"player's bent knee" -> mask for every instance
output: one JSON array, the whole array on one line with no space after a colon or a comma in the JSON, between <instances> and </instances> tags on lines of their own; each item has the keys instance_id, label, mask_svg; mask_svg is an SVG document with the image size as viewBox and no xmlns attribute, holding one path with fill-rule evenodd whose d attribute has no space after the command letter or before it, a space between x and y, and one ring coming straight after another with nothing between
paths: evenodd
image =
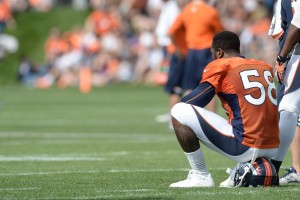
<instances>
[{"instance_id":1,"label":"player's bent knee","mask_svg":"<svg viewBox=\"0 0 300 200\"><path fill-rule=\"evenodd\" d=\"M183 123L182 119L182 115L185 111L189 105L185 103L180 102L180 103L175 104L171 110L171 115L180 122Z\"/></svg>"}]
</instances>

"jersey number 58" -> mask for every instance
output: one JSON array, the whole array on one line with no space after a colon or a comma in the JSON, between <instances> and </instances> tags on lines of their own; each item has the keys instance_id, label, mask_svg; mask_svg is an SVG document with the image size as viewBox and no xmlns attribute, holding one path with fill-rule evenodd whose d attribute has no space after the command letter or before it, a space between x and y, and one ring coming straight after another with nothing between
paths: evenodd
<instances>
[{"instance_id":1,"label":"jersey number 58","mask_svg":"<svg viewBox=\"0 0 300 200\"><path fill-rule=\"evenodd\" d=\"M273 79L270 71L264 71L263 74L264 78L268 85L267 91L267 95L266 96L266 89L262 83L258 81L250 81L249 78L251 76L259 77L260 76L257 70L245 70L247 71L240 72L241 79L244 87L244 89L252 89L257 88L259 89L261 93L259 97L258 98L254 98L251 94L244 95L245 99L250 103L254 105L260 105L264 103L267 96L270 100L274 105L277 105L276 97L275 99L272 95L272 90L276 90L275 84L269 80L270 77L272 81Z\"/></svg>"}]
</instances>

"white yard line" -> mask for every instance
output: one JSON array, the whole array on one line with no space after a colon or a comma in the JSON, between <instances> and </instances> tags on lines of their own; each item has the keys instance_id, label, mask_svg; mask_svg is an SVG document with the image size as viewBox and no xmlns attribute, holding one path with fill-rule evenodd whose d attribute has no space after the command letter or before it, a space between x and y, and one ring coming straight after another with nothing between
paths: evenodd
<instances>
[{"instance_id":1,"label":"white yard line","mask_svg":"<svg viewBox=\"0 0 300 200\"><path fill-rule=\"evenodd\" d=\"M142 119L134 119L136 120L128 119L119 120L111 119L99 119L101 120L95 119L72 119L68 120L64 119L46 119L42 120L36 119L28 119L30 120L22 119L18 119L17 122L13 120L6 120L2 119L0 123L0 126L13 126L17 125L26 126L67 126L71 125L73 126L94 125L105 125L109 126L116 125L131 125L143 123L144 124L153 124L156 122L150 121L146 121Z\"/></svg>"},{"instance_id":2,"label":"white yard line","mask_svg":"<svg viewBox=\"0 0 300 200\"><path fill-rule=\"evenodd\" d=\"M1 131L0 134L0 138L13 138L13 140L5 141L7 140L0 140L0 145L26 145L30 144L39 145L53 145L76 144L93 144L106 143L104 144L111 143L134 143L138 142L142 143L165 142L170 142L175 140L175 138L168 134L164 135L160 135L148 133L149 134L141 133L59 133L55 132L51 133L47 132L46 133L40 132L42 133L22 132L5 132ZM94 138L95 140L90 140ZM98 141L97 139L102 139Z\"/></svg>"},{"instance_id":3,"label":"white yard line","mask_svg":"<svg viewBox=\"0 0 300 200\"><path fill-rule=\"evenodd\" d=\"M20 173L14 173L0 174L0 176L28 176L43 175L60 174L86 174L84 173L90 174L95 173L99 173L99 171L59 171L55 172L36 172Z\"/></svg>"},{"instance_id":4,"label":"white yard line","mask_svg":"<svg viewBox=\"0 0 300 200\"><path fill-rule=\"evenodd\" d=\"M15 138L23 138L21 137L28 138L64 138L83 139L104 138L109 139L109 138L113 139L118 138L127 139L127 138L131 139L133 138L152 139L158 138L161 139L165 139L174 138L173 135L169 134L161 135L149 133L105 133L101 132L97 133L78 133L70 132L72 133L60 132L14 132L0 131L0 137Z\"/></svg>"},{"instance_id":5,"label":"white yard line","mask_svg":"<svg viewBox=\"0 0 300 200\"><path fill-rule=\"evenodd\" d=\"M42 188L38 188L34 187L35 188L0 188L0 191L18 191L33 190L39 190Z\"/></svg>"},{"instance_id":6,"label":"white yard line","mask_svg":"<svg viewBox=\"0 0 300 200\"><path fill-rule=\"evenodd\" d=\"M180 171L187 171L190 169L111 169L113 170L108 170L109 173L129 173L144 172L165 172Z\"/></svg>"},{"instance_id":7,"label":"white yard line","mask_svg":"<svg viewBox=\"0 0 300 200\"><path fill-rule=\"evenodd\" d=\"M47 162L58 161L58 162L61 161L102 161L106 160L106 158L102 158L96 157L98 158L86 157L59 157L37 156L22 156L18 157L6 156L0 156L0 162L20 161L43 161Z\"/></svg>"},{"instance_id":8,"label":"white yard line","mask_svg":"<svg viewBox=\"0 0 300 200\"><path fill-rule=\"evenodd\" d=\"M93 140L88 140L88 138L85 139L87 140L67 139L60 139L50 140L44 139L34 140L20 141L22 140L6 141L0 141L0 145L10 146L13 145L17 146L22 145L65 145L84 144L123 144L150 143L164 143L173 141L173 139L162 139L158 138L154 139L145 138L125 139L113 139Z\"/></svg>"},{"instance_id":9,"label":"white yard line","mask_svg":"<svg viewBox=\"0 0 300 200\"><path fill-rule=\"evenodd\" d=\"M122 190L116 190L113 192L121 192L126 193L131 192L129 193L136 192L141 192L154 191L154 189L124 189ZM102 192L101 190L100 192Z\"/></svg>"},{"instance_id":10,"label":"white yard line","mask_svg":"<svg viewBox=\"0 0 300 200\"><path fill-rule=\"evenodd\" d=\"M166 172L183 171L187 171L190 169L138 169L128 170L124 169L126 170L117 170L99 171L95 170L91 171L63 171L45 172L31 172L13 173L0 173L0 176L28 176L41 175L60 174L67 174L84 173L101 173L105 172L112 173L127 173L146 172ZM219 169L210 169L213 170L221 170Z\"/></svg>"},{"instance_id":11,"label":"white yard line","mask_svg":"<svg viewBox=\"0 0 300 200\"><path fill-rule=\"evenodd\" d=\"M186 168L180 168L178 169L114 169L106 171L95 170L87 171L64 171L44 172L31 172L11 173L0 173L0 176L28 176L41 175L60 174L70 174L83 173L81 174L88 173L132 173L139 173L158 172L178 172L182 171L187 172L190 170ZM208 170L213 171L218 171L223 170L225 173L226 168L220 167L216 168L211 168ZM288 168L288 166L283 166L283 168Z\"/></svg>"}]
</instances>

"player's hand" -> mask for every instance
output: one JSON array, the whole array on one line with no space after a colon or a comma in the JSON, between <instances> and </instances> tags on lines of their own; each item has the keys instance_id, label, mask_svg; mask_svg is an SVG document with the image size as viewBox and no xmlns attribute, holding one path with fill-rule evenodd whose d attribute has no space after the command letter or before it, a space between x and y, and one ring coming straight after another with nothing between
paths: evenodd
<instances>
[{"instance_id":1,"label":"player's hand","mask_svg":"<svg viewBox=\"0 0 300 200\"><path fill-rule=\"evenodd\" d=\"M276 78L279 83L283 83L284 74L285 70L285 66L284 62L285 63L287 59L282 57L278 55L277 58L275 68L274 74Z\"/></svg>"},{"instance_id":2,"label":"player's hand","mask_svg":"<svg viewBox=\"0 0 300 200\"><path fill-rule=\"evenodd\" d=\"M282 84L283 83L284 71L284 64L279 65L281 64L277 62L276 61L275 71L274 73L276 78L278 82Z\"/></svg>"}]
</instances>

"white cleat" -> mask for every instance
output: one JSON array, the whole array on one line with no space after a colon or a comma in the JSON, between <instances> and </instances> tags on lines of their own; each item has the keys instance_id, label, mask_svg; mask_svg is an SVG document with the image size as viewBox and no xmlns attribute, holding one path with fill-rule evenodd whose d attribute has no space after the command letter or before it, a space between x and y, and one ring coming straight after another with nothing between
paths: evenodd
<instances>
[{"instance_id":1,"label":"white cleat","mask_svg":"<svg viewBox=\"0 0 300 200\"><path fill-rule=\"evenodd\" d=\"M173 183L169 186L172 188L183 188L200 187L214 187L214 185L215 185L212 177L211 174L207 175L208 176L203 175L197 170L190 170L186 180L181 181L174 183Z\"/></svg>"},{"instance_id":2,"label":"white cleat","mask_svg":"<svg viewBox=\"0 0 300 200\"><path fill-rule=\"evenodd\" d=\"M219 187L231 188L235 186L234 183L234 179L235 173L239 165L239 163L233 170L229 168L225 171L230 175L225 181L221 182Z\"/></svg>"},{"instance_id":3,"label":"white cleat","mask_svg":"<svg viewBox=\"0 0 300 200\"><path fill-rule=\"evenodd\" d=\"M229 188L234 187L234 182L232 178L231 177L230 175L229 178L224 181L221 183L220 184L219 188L220 187L224 187Z\"/></svg>"}]
</instances>

